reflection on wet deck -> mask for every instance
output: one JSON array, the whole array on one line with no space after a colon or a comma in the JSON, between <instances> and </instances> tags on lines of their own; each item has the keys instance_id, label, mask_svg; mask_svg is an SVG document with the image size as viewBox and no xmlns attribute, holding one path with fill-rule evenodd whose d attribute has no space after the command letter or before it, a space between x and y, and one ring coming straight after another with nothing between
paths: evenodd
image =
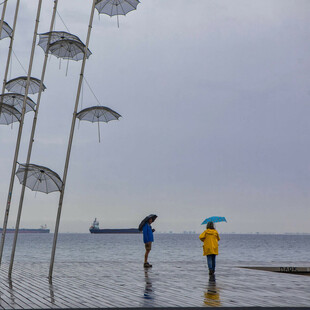
<instances>
[{"instance_id":1,"label":"reflection on wet deck","mask_svg":"<svg viewBox=\"0 0 310 310\"><path fill-rule=\"evenodd\" d=\"M204 304L211 307L217 307L221 306L220 295L220 290L218 286L217 288L215 276L213 275L212 274L209 278L208 284L204 293L205 298L204 300Z\"/></svg>"},{"instance_id":2,"label":"reflection on wet deck","mask_svg":"<svg viewBox=\"0 0 310 310\"><path fill-rule=\"evenodd\" d=\"M109 261L97 263L56 263L53 281L50 283L47 277L48 269L48 263L28 263L24 264L16 263L13 275L10 281L7 276L8 265L3 264L0 273L0 309L7 309L70 308L142 307L219 307L232 306L237 307L264 306L269 307L278 306L293 307L310 306L310 278L298 275L266 272L261 270L255 270L224 266L218 266L215 277L209 277L205 264L200 264L188 262L161 262L157 264L153 261L153 268L144 269L141 263L125 262L121 264Z\"/></svg>"}]
</instances>

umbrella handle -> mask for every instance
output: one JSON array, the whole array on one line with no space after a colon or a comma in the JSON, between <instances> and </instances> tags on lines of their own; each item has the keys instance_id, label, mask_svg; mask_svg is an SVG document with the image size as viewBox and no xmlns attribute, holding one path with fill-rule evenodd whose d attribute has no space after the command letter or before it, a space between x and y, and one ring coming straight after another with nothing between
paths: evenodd
<instances>
[{"instance_id":1,"label":"umbrella handle","mask_svg":"<svg viewBox=\"0 0 310 310\"><path fill-rule=\"evenodd\" d=\"M68 58L66 70L66 75L67 77L69 63L69 58Z\"/></svg>"},{"instance_id":2,"label":"umbrella handle","mask_svg":"<svg viewBox=\"0 0 310 310\"><path fill-rule=\"evenodd\" d=\"M100 132L99 121L99 117L98 120L98 132L99 144L100 142Z\"/></svg>"}]
</instances>

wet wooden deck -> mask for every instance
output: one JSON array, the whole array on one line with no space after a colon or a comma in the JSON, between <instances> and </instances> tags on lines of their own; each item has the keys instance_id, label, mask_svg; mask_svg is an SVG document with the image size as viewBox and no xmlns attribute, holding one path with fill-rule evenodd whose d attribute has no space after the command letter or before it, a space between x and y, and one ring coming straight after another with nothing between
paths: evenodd
<instances>
[{"instance_id":1,"label":"wet wooden deck","mask_svg":"<svg viewBox=\"0 0 310 310\"><path fill-rule=\"evenodd\" d=\"M288 274L223 266L217 266L216 281L209 281L206 266L189 262L154 263L153 268L145 270L141 263L116 263L112 262L86 263L71 262L73 263L56 263L52 283L47 279L48 263L16 263L11 281L7 276L8 265L2 264L0 274L0 309L7 309L89 308L132 307L194 307L215 306L251 307L255 306L274 307L305 307L310 305L310 277L300 275Z\"/></svg>"}]
</instances>

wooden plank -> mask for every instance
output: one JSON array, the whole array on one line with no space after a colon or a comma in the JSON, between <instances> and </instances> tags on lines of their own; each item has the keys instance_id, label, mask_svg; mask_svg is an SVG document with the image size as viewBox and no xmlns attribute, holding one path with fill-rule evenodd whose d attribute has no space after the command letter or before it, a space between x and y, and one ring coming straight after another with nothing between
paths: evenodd
<instances>
[{"instance_id":1,"label":"wooden plank","mask_svg":"<svg viewBox=\"0 0 310 310\"><path fill-rule=\"evenodd\" d=\"M208 289L214 289L218 297L215 305L240 307L271 306L298 306L302 307L310 305L310 277L290 276L285 273L264 273L260 270L240 268L228 266L218 266L216 274L216 282L212 284L209 280L208 272L204 265L176 262L156 264L151 270L145 271L139 263L90 262L55 263L53 282L50 284L47 277L48 269L48 263L16 263L11 285L7 278L7 265L2 265L0 271L0 308L7 309L70 308L145 307L203 307L210 304L210 298L208 298Z\"/></svg>"}]
</instances>

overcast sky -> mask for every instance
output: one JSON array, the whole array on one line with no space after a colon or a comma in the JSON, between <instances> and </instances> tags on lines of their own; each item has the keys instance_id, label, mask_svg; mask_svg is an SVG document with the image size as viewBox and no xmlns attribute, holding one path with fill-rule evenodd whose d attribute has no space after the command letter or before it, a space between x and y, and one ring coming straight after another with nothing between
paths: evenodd
<instances>
[{"instance_id":1,"label":"overcast sky","mask_svg":"<svg viewBox=\"0 0 310 310\"><path fill-rule=\"evenodd\" d=\"M92 53L86 64L85 77L91 88L84 84L79 110L97 104L93 91L102 105L109 107L121 114L120 120L100 124L101 143L98 142L97 125L87 122L77 124L73 142L61 222L60 232L86 232L96 216L102 228L136 227L142 218L152 212L159 216L153 226L160 232L200 231L205 228L199 224L206 218L214 215L225 216L228 222L216 225L220 232L310 232L310 99L310 2L306 0L262 0L258 1L238 0L161 0L141 1L136 10L120 17L120 28L116 19L96 12L89 47ZM31 162L49 167L62 177L79 75L82 62L70 61L66 77L67 62L51 56L44 82L47 88L42 96ZM46 223L53 232L60 193L45 194L32 192L27 188L20 227L36 228ZM59 1L55 30L69 31L85 42L92 0ZM18 123L12 126L0 125L0 222L2 227L18 128ZM22 0L13 49L24 68L28 69L37 5L37 0ZM25 163L33 115L29 111L26 115L19 160ZM38 33L49 31L53 1L43 1ZM14 227L21 187L16 177L8 227ZM44 55L43 50L37 45L32 76L40 78ZM2 81L10 39L2 39L0 43L0 73ZM25 74L17 59L13 56L10 79ZM9 1L5 21L12 25L16 1Z\"/></svg>"}]
</instances>

